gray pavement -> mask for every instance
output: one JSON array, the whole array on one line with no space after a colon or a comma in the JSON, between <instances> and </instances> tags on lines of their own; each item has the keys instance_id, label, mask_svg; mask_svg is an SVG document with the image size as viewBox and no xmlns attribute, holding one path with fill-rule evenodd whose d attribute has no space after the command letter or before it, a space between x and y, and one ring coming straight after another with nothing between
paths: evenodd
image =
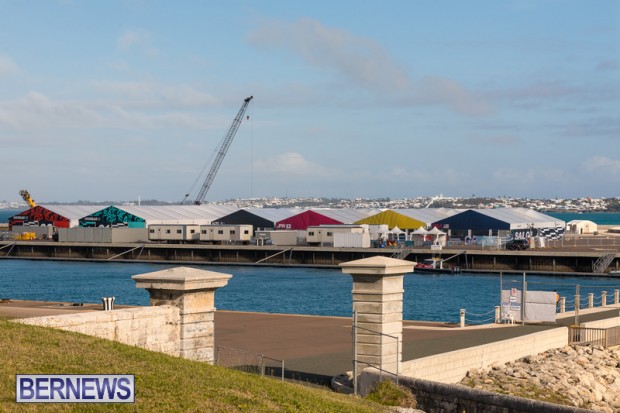
<instances>
[{"instance_id":1,"label":"gray pavement","mask_svg":"<svg viewBox=\"0 0 620 413\"><path fill-rule=\"evenodd\" d=\"M315 377L307 380L320 381L341 373L352 370L352 318L222 311L215 311L215 337L216 345L262 354L268 357L285 361L286 371L299 372L299 377ZM467 326L463 328L448 324L408 321L403 322L403 360L410 360L511 338L574 323L573 313L567 313L565 318L559 319L557 324L537 325L505 325ZM102 305L90 304L77 307L66 303L47 303L27 301L0 302L0 316L11 318L30 317L84 311L102 311ZM605 310L600 309L594 310L581 310L580 322L619 316L619 308Z\"/></svg>"}]
</instances>

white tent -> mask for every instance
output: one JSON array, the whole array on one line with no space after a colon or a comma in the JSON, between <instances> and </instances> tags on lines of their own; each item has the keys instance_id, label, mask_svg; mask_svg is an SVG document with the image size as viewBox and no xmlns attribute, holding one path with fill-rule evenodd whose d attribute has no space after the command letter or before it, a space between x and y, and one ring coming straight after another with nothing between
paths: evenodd
<instances>
[{"instance_id":1,"label":"white tent","mask_svg":"<svg viewBox=\"0 0 620 413\"><path fill-rule=\"evenodd\" d=\"M433 236L433 244L445 246L446 244L447 238L447 234L444 232L435 227L433 227L429 232L428 230L428 234Z\"/></svg>"},{"instance_id":2,"label":"white tent","mask_svg":"<svg viewBox=\"0 0 620 413\"><path fill-rule=\"evenodd\" d=\"M421 226L421 227L417 229L410 234L411 240L414 241L415 246L416 245L422 245L422 244L426 239L428 232L425 228Z\"/></svg>"},{"instance_id":3,"label":"white tent","mask_svg":"<svg viewBox=\"0 0 620 413\"><path fill-rule=\"evenodd\" d=\"M397 227L396 225L393 229L388 232L388 237L389 239L398 240L404 238L406 239L406 232Z\"/></svg>"},{"instance_id":4,"label":"white tent","mask_svg":"<svg viewBox=\"0 0 620 413\"><path fill-rule=\"evenodd\" d=\"M566 223L567 231L573 234L590 234L594 233L598 231L598 225L592 221L586 220L573 220Z\"/></svg>"},{"instance_id":5,"label":"white tent","mask_svg":"<svg viewBox=\"0 0 620 413\"><path fill-rule=\"evenodd\" d=\"M420 227L411 234L418 235L425 235L429 233L424 227Z\"/></svg>"}]
</instances>

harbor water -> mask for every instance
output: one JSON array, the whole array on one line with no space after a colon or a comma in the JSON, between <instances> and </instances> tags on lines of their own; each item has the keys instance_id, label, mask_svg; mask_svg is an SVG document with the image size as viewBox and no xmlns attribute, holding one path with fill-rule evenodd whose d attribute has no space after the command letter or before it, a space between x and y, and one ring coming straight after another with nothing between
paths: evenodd
<instances>
[{"instance_id":1,"label":"harbor water","mask_svg":"<svg viewBox=\"0 0 620 413\"><path fill-rule=\"evenodd\" d=\"M217 290L215 307L222 310L351 317L352 309L351 294L352 284L351 277L335 269L289 268L246 266L219 266L203 265L196 268L232 274L232 278L227 286ZM103 296L116 296L116 304L135 305L149 305L149 296L145 289L137 289L130 276L173 267L169 265L137 263L113 263L45 261L6 259L0 261L0 298L78 303L100 303ZM492 321L495 306L499 305L500 289L522 288L523 277L518 275L481 274L433 274L413 273L405 276L404 319L458 323L460 308L466 309L468 323L478 324ZM578 284L582 298L593 292L598 298L604 290L612 298L615 289L620 289L620 279L592 277L527 275L527 290L556 291L570 302L574 297Z\"/></svg>"}]
</instances>

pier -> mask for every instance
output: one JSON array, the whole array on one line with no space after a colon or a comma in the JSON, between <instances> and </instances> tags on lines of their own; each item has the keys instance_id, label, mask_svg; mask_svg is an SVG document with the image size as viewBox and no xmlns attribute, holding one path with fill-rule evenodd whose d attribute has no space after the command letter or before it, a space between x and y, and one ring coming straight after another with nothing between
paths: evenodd
<instances>
[{"instance_id":1,"label":"pier","mask_svg":"<svg viewBox=\"0 0 620 413\"><path fill-rule=\"evenodd\" d=\"M417 262L433 257L447 259L445 266L458 268L465 272L528 272L546 274L561 274L608 275L610 271L620 271L620 250L616 248L576 248L572 247L535 249L523 251L487 250L470 246L447 247L440 251L424 248L399 249L395 248L343 248L300 246L211 245L201 244L166 244L146 243L142 244L120 243L105 244L97 243L63 243L48 241L0 241L0 259L27 259L117 262L138 262L195 265L253 265L338 268L339 263L376 256L397 257ZM604 269L600 264L602 259L608 262Z\"/></svg>"}]
</instances>

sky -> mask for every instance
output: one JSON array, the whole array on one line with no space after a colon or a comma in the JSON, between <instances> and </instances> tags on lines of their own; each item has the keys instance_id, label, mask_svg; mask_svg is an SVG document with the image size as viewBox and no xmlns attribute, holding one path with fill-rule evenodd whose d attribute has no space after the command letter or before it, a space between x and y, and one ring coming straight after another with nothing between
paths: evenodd
<instances>
[{"instance_id":1,"label":"sky","mask_svg":"<svg viewBox=\"0 0 620 413\"><path fill-rule=\"evenodd\" d=\"M59 0L0 1L0 200L18 200L20 189L28 189L36 202L157 199L179 203L187 192L194 200L220 144L247 96L254 96L205 200L259 197L410 198L433 195L543 198L620 197L620 3L616 0L541 0L401 1L345 0L179 1L119 0L97 1Z\"/></svg>"}]
</instances>

